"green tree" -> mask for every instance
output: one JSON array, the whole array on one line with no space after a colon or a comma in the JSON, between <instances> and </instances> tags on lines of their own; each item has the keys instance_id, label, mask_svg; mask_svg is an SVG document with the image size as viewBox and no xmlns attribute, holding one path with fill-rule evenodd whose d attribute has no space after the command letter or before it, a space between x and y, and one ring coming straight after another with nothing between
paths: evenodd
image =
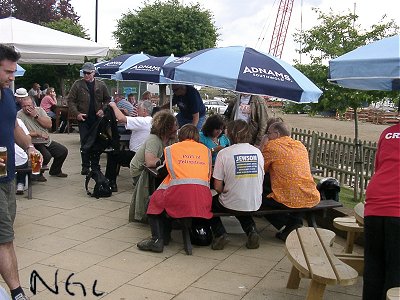
<instances>
[{"instance_id":1,"label":"green tree","mask_svg":"<svg viewBox=\"0 0 400 300\"><path fill-rule=\"evenodd\" d=\"M143 8L128 12L117 22L117 30L113 33L122 51L126 53L138 53L142 51L151 55L162 56L173 54L177 56L182 56L191 52L206 48L215 47L218 36L217 29L214 24L212 15L210 11L202 9L199 4L188 6L181 5L178 0L170 0L166 2L162 2L158 0L152 4L146 3Z\"/></svg>"},{"instance_id":2,"label":"green tree","mask_svg":"<svg viewBox=\"0 0 400 300\"><path fill-rule=\"evenodd\" d=\"M76 23L78 22L79 18L70 3L70 0L0 0L0 17L6 17L13 16L19 19L37 24L42 22L46 22L58 20L62 18L68 18L72 20Z\"/></svg>"},{"instance_id":3,"label":"green tree","mask_svg":"<svg viewBox=\"0 0 400 300\"><path fill-rule=\"evenodd\" d=\"M313 105L313 110L324 110L335 109L343 112L346 108L350 107L354 109L355 121L356 165L356 182L358 182L357 178L362 169L361 144L358 138L358 127L357 108L372 102L378 101L385 97L397 98L398 103L398 96L394 92L362 91L342 88L333 84L328 83L328 69L326 62L366 44L398 33L399 29L394 20L385 21L385 16L368 30L361 29L357 22L358 16L351 13L344 15L334 14L331 9L327 14L318 9L314 9L318 16L319 24L304 32L299 32L294 35L294 39L304 47L297 52L308 54L312 62L310 65L297 65L297 68L301 71L320 87L323 92L323 95L318 104ZM358 188L354 188L354 199L358 199ZM359 193L361 199L362 192Z\"/></svg>"}]
</instances>

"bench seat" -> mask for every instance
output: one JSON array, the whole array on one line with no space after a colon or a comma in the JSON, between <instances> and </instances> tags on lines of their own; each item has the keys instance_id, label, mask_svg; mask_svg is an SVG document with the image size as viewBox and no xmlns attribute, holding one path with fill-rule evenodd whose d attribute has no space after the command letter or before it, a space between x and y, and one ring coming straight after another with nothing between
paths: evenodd
<instances>
[{"instance_id":1,"label":"bench seat","mask_svg":"<svg viewBox=\"0 0 400 300\"><path fill-rule=\"evenodd\" d=\"M250 212L228 211L213 211L213 217L236 216L263 216L273 214L296 213L300 212L305 214L309 226L316 227L315 216L316 211L326 211L324 210L340 207L343 205L339 202L334 200L324 200L319 202L319 204L313 207L309 208L283 208L261 207L259 210ZM184 243L184 247L186 254L191 255L192 253L192 247L190 239L190 218L185 218L184 222L182 222L182 234Z\"/></svg>"}]
</instances>

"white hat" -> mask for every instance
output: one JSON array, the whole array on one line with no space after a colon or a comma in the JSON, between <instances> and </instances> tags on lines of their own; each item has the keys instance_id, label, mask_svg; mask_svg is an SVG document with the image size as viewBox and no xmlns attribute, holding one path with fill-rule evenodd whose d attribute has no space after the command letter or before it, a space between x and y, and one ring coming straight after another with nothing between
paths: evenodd
<instances>
[{"instance_id":1,"label":"white hat","mask_svg":"<svg viewBox=\"0 0 400 300\"><path fill-rule=\"evenodd\" d=\"M22 97L27 97L28 95L27 90L24 88L18 88L15 92L14 96L17 97L24 98Z\"/></svg>"}]
</instances>

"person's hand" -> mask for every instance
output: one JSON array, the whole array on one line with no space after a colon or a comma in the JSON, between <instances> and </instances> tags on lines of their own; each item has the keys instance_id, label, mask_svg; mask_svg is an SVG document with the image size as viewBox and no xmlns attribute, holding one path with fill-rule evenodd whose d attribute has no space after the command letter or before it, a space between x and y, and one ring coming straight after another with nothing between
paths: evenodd
<instances>
[{"instance_id":1,"label":"person's hand","mask_svg":"<svg viewBox=\"0 0 400 300\"><path fill-rule=\"evenodd\" d=\"M47 133L41 133L41 137L45 139L46 141L49 137L49 135Z\"/></svg>"},{"instance_id":2,"label":"person's hand","mask_svg":"<svg viewBox=\"0 0 400 300\"><path fill-rule=\"evenodd\" d=\"M27 114L31 117L34 117L39 114L37 113L36 109L32 106L27 106L24 108Z\"/></svg>"},{"instance_id":3,"label":"person's hand","mask_svg":"<svg viewBox=\"0 0 400 300\"><path fill-rule=\"evenodd\" d=\"M111 107L117 107L116 103L114 102L110 102L109 105Z\"/></svg>"},{"instance_id":4,"label":"person's hand","mask_svg":"<svg viewBox=\"0 0 400 300\"><path fill-rule=\"evenodd\" d=\"M0 166L5 166L4 160L1 158L0 159Z\"/></svg>"},{"instance_id":5,"label":"person's hand","mask_svg":"<svg viewBox=\"0 0 400 300\"><path fill-rule=\"evenodd\" d=\"M77 115L77 120L83 122L86 120L87 116L86 114L80 113Z\"/></svg>"},{"instance_id":6,"label":"person's hand","mask_svg":"<svg viewBox=\"0 0 400 300\"><path fill-rule=\"evenodd\" d=\"M104 116L104 112L101 108L98 112L97 110L96 116L100 117L100 118Z\"/></svg>"}]
</instances>

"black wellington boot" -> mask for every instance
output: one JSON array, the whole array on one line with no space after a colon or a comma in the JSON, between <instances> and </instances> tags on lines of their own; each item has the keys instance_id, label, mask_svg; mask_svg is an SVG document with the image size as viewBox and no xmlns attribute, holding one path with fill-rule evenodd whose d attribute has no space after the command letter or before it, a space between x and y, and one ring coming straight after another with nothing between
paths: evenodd
<instances>
[{"instance_id":1,"label":"black wellington boot","mask_svg":"<svg viewBox=\"0 0 400 300\"><path fill-rule=\"evenodd\" d=\"M162 220L159 215L148 215L148 220L151 228L152 236L151 238L147 239L144 240L138 243L137 246L140 250L146 251L150 251L159 253L163 252L164 244L163 236L164 232L163 231Z\"/></svg>"}]
</instances>

